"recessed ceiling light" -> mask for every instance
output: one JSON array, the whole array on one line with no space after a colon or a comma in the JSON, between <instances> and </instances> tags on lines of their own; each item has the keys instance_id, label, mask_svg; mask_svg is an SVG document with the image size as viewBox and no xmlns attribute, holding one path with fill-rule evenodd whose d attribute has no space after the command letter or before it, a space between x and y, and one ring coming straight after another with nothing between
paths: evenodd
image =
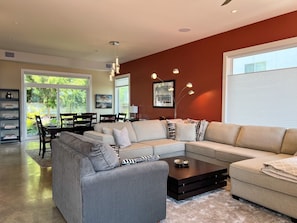
<instances>
[{"instance_id":1,"label":"recessed ceiling light","mask_svg":"<svg viewBox=\"0 0 297 223\"><path fill-rule=\"evenodd\" d=\"M192 30L189 28L181 28L177 31L182 32L188 32Z\"/></svg>"},{"instance_id":2,"label":"recessed ceiling light","mask_svg":"<svg viewBox=\"0 0 297 223\"><path fill-rule=\"evenodd\" d=\"M233 13L233 14L238 12L239 11L235 9L230 12Z\"/></svg>"}]
</instances>

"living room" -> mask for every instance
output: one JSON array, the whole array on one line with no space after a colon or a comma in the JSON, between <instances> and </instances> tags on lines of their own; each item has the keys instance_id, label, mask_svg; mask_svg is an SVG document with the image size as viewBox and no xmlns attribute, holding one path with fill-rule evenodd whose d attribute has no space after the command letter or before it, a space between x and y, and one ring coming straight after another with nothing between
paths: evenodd
<instances>
[{"instance_id":1,"label":"living room","mask_svg":"<svg viewBox=\"0 0 297 223\"><path fill-rule=\"evenodd\" d=\"M121 74L130 74L131 92L131 104L139 106L139 118L144 119L159 119L160 116L173 117L174 113L174 108L156 108L152 106L152 83L151 74L154 72L158 73L163 80L169 80L176 79L176 90L180 91L188 81L192 82L196 94L191 97L185 97L179 107L178 114L180 118L205 119L211 121L222 121L222 76L224 67L223 54L230 51L272 42L292 38L297 36L297 31L295 23L297 19L297 11L293 11L288 13L271 18L221 33L200 39L196 41L137 59L126 62L121 64ZM92 69L75 68L63 67L59 65L50 65L28 62L22 62L4 59L1 56L0 65L0 88L22 89L21 78L21 69L52 71L69 73L86 73L92 75L92 98L99 90L105 94L113 94L113 84L109 79L109 71L100 71ZM6 149L1 155L4 163L4 167L8 167L8 162L4 160L9 160L10 152ZM171 72L174 67L180 69L180 76L175 78ZM90 111L100 112L93 106ZM12 149L16 152L18 149ZM57 215L53 217L56 219Z\"/></svg>"}]
</instances>

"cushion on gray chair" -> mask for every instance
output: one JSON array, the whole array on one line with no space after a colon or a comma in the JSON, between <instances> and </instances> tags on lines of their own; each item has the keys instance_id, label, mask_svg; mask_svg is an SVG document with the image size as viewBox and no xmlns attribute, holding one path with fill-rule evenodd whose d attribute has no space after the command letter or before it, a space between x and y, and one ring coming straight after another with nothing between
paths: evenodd
<instances>
[{"instance_id":1,"label":"cushion on gray chair","mask_svg":"<svg viewBox=\"0 0 297 223\"><path fill-rule=\"evenodd\" d=\"M88 155L88 156L92 163L94 167L95 171L99 171L112 169L119 166L119 158L115 151L112 147L107 144L104 144L100 143L102 144L97 144L96 146L92 148L92 150Z\"/></svg>"},{"instance_id":2,"label":"cushion on gray chair","mask_svg":"<svg viewBox=\"0 0 297 223\"><path fill-rule=\"evenodd\" d=\"M60 137L59 139L64 143L76 150L76 151L81 153L89 158L92 163L93 166L95 171L99 171L112 169L119 166L119 159L116 153L112 147L107 144L89 138L84 136L69 132L62 132Z\"/></svg>"}]
</instances>

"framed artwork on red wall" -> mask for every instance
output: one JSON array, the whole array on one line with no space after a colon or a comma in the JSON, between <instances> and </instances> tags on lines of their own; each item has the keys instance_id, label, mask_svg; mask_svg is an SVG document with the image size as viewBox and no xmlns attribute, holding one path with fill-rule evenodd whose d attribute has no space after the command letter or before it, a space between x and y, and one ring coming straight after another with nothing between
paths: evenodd
<instances>
[{"instance_id":1,"label":"framed artwork on red wall","mask_svg":"<svg viewBox=\"0 0 297 223\"><path fill-rule=\"evenodd\" d=\"M173 80L169 80L171 81L154 82L153 85L153 107L160 108L174 108L174 96L175 90L174 92L175 86L175 81Z\"/></svg>"}]
</instances>

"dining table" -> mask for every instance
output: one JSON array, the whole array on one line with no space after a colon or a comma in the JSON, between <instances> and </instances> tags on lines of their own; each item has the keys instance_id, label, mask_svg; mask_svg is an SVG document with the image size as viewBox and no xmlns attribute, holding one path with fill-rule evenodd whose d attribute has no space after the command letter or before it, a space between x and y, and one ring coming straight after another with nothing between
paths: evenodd
<instances>
[{"instance_id":1,"label":"dining table","mask_svg":"<svg viewBox=\"0 0 297 223\"><path fill-rule=\"evenodd\" d=\"M52 139L55 138L56 138L57 134L64 131L74 132L76 133L83 134L84 131L94 130L93 126L83 126L69 127L53 126L45 126L46 130L50 135Z\"/></svg>"}]
</instances>

